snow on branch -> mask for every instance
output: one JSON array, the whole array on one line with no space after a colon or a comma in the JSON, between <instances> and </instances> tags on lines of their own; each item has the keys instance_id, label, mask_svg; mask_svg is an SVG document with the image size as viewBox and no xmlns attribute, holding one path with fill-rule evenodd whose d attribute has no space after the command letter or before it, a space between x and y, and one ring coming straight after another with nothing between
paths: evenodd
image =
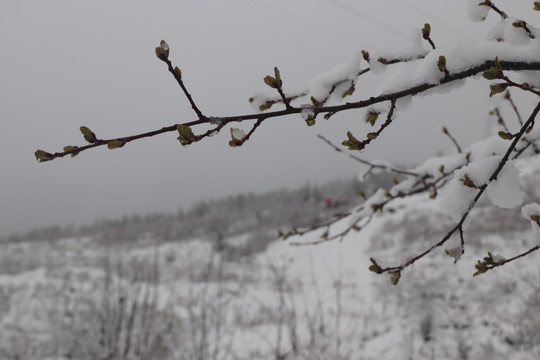
<instances>
[{"instance_id":1,"label":"snow on branch","mask_svg":"<svg viewBox=\"0 0 540 360\"><path fill-rule=\"evenodd\" d=\"M466 231L471 211L484 194L495 207L514 208L522 203L523 196L519 186L519 171L514 165L516 158L538 154L540 130L534 123L540 108L540 103L531 111L527 120L523 121L518 107L509 93L509 89L540 97L540 44L538 29L521 19L511 17L492 1L469 0L469 18L473 21L483 21L491 12L499 16L499 20L485 42L439 47L432 38L432 28L428 23L413 32L410 46L400 51L382 52L362 50L356 55L314 80L309 88L298 93L289 93L285 90L286 80L277 67L262 79L275 95L257 95L249 99L256 111L252 113L221 117L205 115L188 91L182 71L170 61L172 51L164 40L155 49L156 57L164 62L188 101L195 115L193 120L138 134L105 139L97 135L84 125L79 128L86 144L77 146L67 145L61 151L52 153L40 149L35 152L37 161L46 162L69 155L75 156L86 150L102 146L112 149L122 148L130 142L175 131L182 146L187 146L218 133L226 126L235 122L253 122L249 133L233 127L229 128L231 136L229 146L238 147L250 140L263 122L292 115L302 118L308 126L315 126L320 114L327 120L337 113L361 109L364 113L365 121L374 127L381 121L376 130L361 136L348 131L340 149L322 135L318 136L339 153L345 150L360 151L383 135L384 130L398 120L397 115L413 98L422 94L445 93L456 88L469 78L487 79L485 95L490 97L501 96L510 103L519 123L519 131L512 132L496 107L492 112L502 129L494 136L479 141L465 150L445 127L443 132L452 142L457 150L456 154L429 159L423 164L412 169L404 169L377 161L366 161L354 155L348 155L365 166L368 171L384 169L403 177L389 190L381 189L363 203L347 212L311 228L291 230L279 233L284 239L322 229L323 233L316 243L345 238L350 232L362 230L377 216L384 213L387 205L399 199L423 194L432 199L441 198L441 208L456 223L443 237L423 251L397 266L384 267L373 258L370 270L376 273L389 273L393 284L397 284L403 270L445 243L456 233L460 237L460 248L446 249L447 254L458 260L464 252L466 244ZM362 76L368 72L385 77L367 98L354 98L356 89L362 86ZM478 263L476 275L529 254L539 247L507 260L490 255ZM540 229L537 207L531 205L523 210L533 223L533 233L537 238ZM346 219L350 222L346 228L335 233L332 227ZM532 10L540 10L540 2L533 2ZM284 108L277 110L270 109L279 106ZM521 81L519 74L527 80Z\"/></svg>"}]
</instances>

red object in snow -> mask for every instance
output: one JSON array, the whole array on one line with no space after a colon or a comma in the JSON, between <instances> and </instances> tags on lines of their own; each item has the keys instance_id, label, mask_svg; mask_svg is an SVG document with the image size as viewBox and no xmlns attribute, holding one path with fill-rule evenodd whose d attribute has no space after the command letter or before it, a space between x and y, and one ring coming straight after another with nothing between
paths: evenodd
<instances>
[{"instance_id":1,"label":"red object in snow","mask_svg":"<svg viewBox=\"0 0 540 360\"><path fill-rule=\"evenodd\" d=\"M327 207L337 207L339 204L339 200L332 198L325 198L324 200Z\"/></svg>"}]
</instances>

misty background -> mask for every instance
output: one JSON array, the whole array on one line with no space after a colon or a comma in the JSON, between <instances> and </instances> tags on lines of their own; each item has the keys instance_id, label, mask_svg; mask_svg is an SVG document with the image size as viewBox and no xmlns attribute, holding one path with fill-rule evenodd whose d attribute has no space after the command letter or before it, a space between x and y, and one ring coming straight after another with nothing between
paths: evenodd
<instances>
[{"instance_id":1,"label":"misty background","mask_svg":"<svg viewBox=\"0 0 540 360\"><path fill-rule=\"evenodd\" d=\"M153 53L162 38L171 46L170 60L182 69L184 82L205 115L224 116L254 112L247 99L257 92L273 93L261 80L279 66L287 93L307 88L311 80L363 49L375 50L407 46L410 32L430 22L433 39L438 46L483 39L490 26L469 22L464 1L420 0L354 1L308 0L152 1L102 1L84 2L62 1L0 1L0 160L0 236L53 224L87 224L102 218L136 213L177 211L201 200L243 192L262 191L355 176L358 167L351 161L339 155L316 137L320 132L337 144L344 140L347 129L362 135L368 129L358 112L341 113L328 121L321 120L309 129L299 115L266 121L242 148L229 148L229 125L217 136L183 148L172 133L130 143L120 150L95 149L40 165L32 155L37 148L54 153L64 146L85 144L78 127L85 124L103 139L130 135L196 119L194 114L171 75ZM452 145L439 131L444 124L464 146L489 130L486 111L489 104L487 82L468 80L464 93L418 98L407 112L398 113L397 121L361 156L412 165L439 152L452 151ZM530 2L500 1L496 3L526 19L532 14ZM377 81L368 75L359 82L355 96L368 97ZM234 125L248 130L252 123Z\"/></svg>"}]
</instances>

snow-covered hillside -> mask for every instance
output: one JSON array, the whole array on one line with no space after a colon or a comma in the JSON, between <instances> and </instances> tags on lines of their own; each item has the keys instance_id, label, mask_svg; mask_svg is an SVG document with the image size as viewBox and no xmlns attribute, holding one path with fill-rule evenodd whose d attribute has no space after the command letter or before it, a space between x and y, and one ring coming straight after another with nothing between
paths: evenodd
<instances>
[{"instance_id":1,"label":"snow-covered hillside","mask_svg":"<svg viewBox=\"0 0 540 360\"><path fill-rule=\"evenodd\" d=\"M371 256L384 265L400 263L439 240L451 224L451 219L440 211L438 201L423 197L412 197L395 203L392 211L374 219L368 227L342 241L332 241L313 246L290 246L291 241L308 243L321 238L319 233L311 233L303 237L273 242L257 251L244 251L254 238L250 231L215 238L201 237L180 241L157 239L143 232L131 241L115 242L113 237L76 236L48 241L8 242L0 244L0 359L379 359L488 359L531 360L540 358L540 277L536 253L473 278L474 264L488 252L509 257L534 245L529 223L518 211L502 210L480 203L474 210L467 234L465 253L456 264L441 248L403 271L399 284L393 287L387 277L368 271ZM538 156L521 163L521 187L528 201L540 200L540 160ZM335 225L335 231L346 227L350 220L345 219Z\"/></svg>"}]
</instances>

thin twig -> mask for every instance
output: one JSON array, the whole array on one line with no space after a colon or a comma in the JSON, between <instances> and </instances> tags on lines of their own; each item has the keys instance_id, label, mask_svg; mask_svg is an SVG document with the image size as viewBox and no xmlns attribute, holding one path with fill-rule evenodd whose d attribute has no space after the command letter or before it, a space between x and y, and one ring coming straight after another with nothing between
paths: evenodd
<instances>
[{"instance_id":1,"label":"thin twig","mask_svg":"<svg viewBox=\"0 0 540 360\"><path fill-rule=\"evenodd\" d=\"M504 76L500 77L507 82L508 86L520 88L520 89L525 91L530 92L538 96L540 96L540 91L537 90L533 88L527 83L517 83L513 81L506 76Z\"/></svg>"},{"instance_id":2,"label":"thin twig","mask_svg":"<svg viewBox=\"0 0 540 360\"><path fill-rule=\"evenodd\" d=\"M290 245L293 246L305 246L318 245L326 242L333 241L339 239L339 241L343 240L352 230L359 231L366 227L372 221L373 215L366 218L361 218L357 219L354 223L346 227L346 229L329 237L326 233L321 239L313 241L303 242L291 242ZM362 225L358 225L361 220L364 220L364 223Z\"/></svg>"},{"instance_id":3,"label":"thin twig","mask_svg":"<svg viewBox=\"0 0 540 360\"><path fill-rule=\"evenodd\" d=\"M527 145L526 145L519 150L517 152L512 159L514 160L521 156L523 152L531 146L537 144L533 144L535 143L531 141L528 141ZM536 151L535 153L537 153Z\"/></svg>"},{"instance_id":4,"label":"thin twig","mask_svg":"<svg viewBox=\"0 0 540 360\"><path fill-rule=\"evenodd\" d=\"M510 103L520 125L521 126L523 125L523 121L520 113L515 103L512 98L509 90L507 90L504 95L504 99L505 99ZM529 141L529 143L524 147L520 150L518 152L516 156L514 156L514 159L520 156L522 152L532 145L535 154L536 154L540 153L540 150L537 144L533 141Z\"/></svg>"},{"instance_id":5,"label":"thin twig","mask_svg":"<svg viewBox=\"0 0 540 360\"><path fill-rule=\"evenodd\" d=\"M166 63L169 71L174 77L177 81L182 90L183 90L184 94L190 103L192 108L195 112L200 120L206 120L207 118L202 113L195 103L191 95L184 84L184 83L181 77L181 74L174 69L172 65L172 62L167 58L165 59L160 59Z\"/></svg>"},{"instance_id":6,"label":"thin twig","mask_svg":"<svg viewBox=\"0 0 540 360\"><path fill-rule=\"evenodd\" d=\"M278 92L283 102L287 109L290 109L291 107L290 102L284 93L282 88L280 85L277 89Z\"/></svg>"},{"instance_id":7,"label":"thin twig","mask_svg":"<svg viewBox=\"0 0 540 360\"><path fill-rule=\"evenodd\" d=\"M343 149L340 148L335 145L329 140L322 135L318 133L317 137L321 139L336 151L342 153L346 155L350 158L360 163L368 166L372 169L374 168L384 170L398 174L420 178L422 175L406 170L404 170L385 165L375 164L349 153L345 153Z\"/></svg>"},{"instance_id":8,"label":"thin twig","mask_svg":"<svg viewBox=\"0 0 540 360\"><path fill-rule=\"evenodd\" d=\"M508 18L508 16L505 12L501 10L490 0L486 0L482 5L487 6L491 8L500 15L502 19L504 19Z\"/></svg>"},{"instance_id":9,"label":"thin twig","mask_svg":"<svg viewBox=\"0 0 540 360\"><path fill-rule=\"evenodd\" d=\"M465 251L465 244L463 231L463 227L461 227L457 230L459 230L460 240L461 250L461 254L463 255Z\"/></svg>"},{"instance_id":10,"label":"thin twig","mask_svg":"<svg viewBox=\"0 0 540 360\"><path fill-rule=\"evenodd\" d=\"M525 32L526 32L530 39L535 39L535 35L532 32L528 26L526 21L522 20L519 20L513 23L513 25L517 27L523 28Z\"/></svg>"},{"instance_id":11,"label":"thin twig","mask_svg":"<svg viewBox=\"0 0 540 360\"><path fill-rule=\"evenodd\" d=\"M320 223L312 227L307 228L300 230L296 228L291 230L286 233L279 232L279 236L285 240L289 237L294 236L302 236L325 227L329 228L330 227L339 221L351 215L355 211L351 210L351 211L340 213L330 220ZM358 208L362 209L363 207Z\"/></svg>"},{"instance_id":12,"label":"thin twig","mask_svg":"<svg viewBox=\"0 0 540 360\"><path fill-rule=\"evenodd\" d=\"M498 107L494 108L492 112L489 113L492 115L496 115L497 117L497 123L503 127L506 132L510 132L510 130L506 123L504 119L501 115ZM520 126L524 125L521 122Z\"/></svg>"},{"instance_id":13,"label":"thin twig","mask_svg":"<svg viewBox=\"0 0 540 360\"><path fill-rule=\"evenodd\" d=\"M537 245L526 251L511 258L502 260L489 264L486 265L486 271L491 270L494 268L501 266L518 259L526 256L540 249L540 245Z\"/></svg>"},{"instance_id":14,"label":"thin twig","mask_svg":"<svg viewBox=\"0 0 540 360\"><path fill-rule=\"evenodd\" d=\"M509 90L507 90L504 95L504 99L506 99L511 105L511 106L515 113L519 123L522 127L523 123L523 121L520 113L515 103L512 98Z\"/></svg>"},{"instance_id":15,"label":"thin twig","mask_svg":"<svg viewBox=\"0 0 540 360\"><path fill-rule=\"evenodd\" d=\"M356 221L341 232L329 237L329 228L342 219L351 216L353 213L362 212L366 206L362 205L357 208L345 213L338 214L335 219L301 230L295 228L286 233L279 233L284 240L291 236L302 236L325 227L327 228L326 232L323 234L322 239L309 242L295 242L290 245L314 245L338 239L341 240L352 230L360 230L369 224L374 214L367 217L359 217ZM440 177L431 182L426 182L427 175L423 176L416 184L414 184L410 191L406 193L400 192L396 194L387 193L388 199L381 203L371 205L381 210L391 202L399 198L406 197L425 192L433 188L435 191L446 184L448 178L452 173L463 165L459 165L449 172L442 172ZM360 226L357 224L362 220L366 221ZM413 175L415 178L418 174ZM419 188L415 187L421 185Z\"/></svg>"},{"instance_id":16,"label":"thin twig","mask_svg":"<svg viewBox=\"0 0 540 360\"><path fill-rule=\"evenodd\" d=\"M261 125L265 118L264 116L260 116L262 117L258 119L252 127L248 134L241 139L235 141L235 145L238 146L240 146L244 144L251 136L260 125Z\"/></svg>"},{"instance_id":17,"label":"thin twig","mask_svg":"<svg viewBox=\"0 0 540 360\"><path fill-rule=\"evenodd\" d=\"M462 150L459 144L455 138L451 135L446 127L443 127L443 135L444 133L447 137L448 136L455 146L458 153L462 153Z\"/></svg>"},{"instance_id":18,"label":"thin twig","mask_svg":"<svg viewBox=\"0 0 540 360\"><path fill-rule=\"evenodd\" d=\"M395 109L396 109L396 99L392 98L391 100L390 98L391 104L390 109L387 115L387 116L386 120L376 132L373 132L368 134L368 138L366 140L362 141L362 149L372 141L380 136L380 135L384 130L386 128L392 123Z\"/></svg>"}]
</instances>

